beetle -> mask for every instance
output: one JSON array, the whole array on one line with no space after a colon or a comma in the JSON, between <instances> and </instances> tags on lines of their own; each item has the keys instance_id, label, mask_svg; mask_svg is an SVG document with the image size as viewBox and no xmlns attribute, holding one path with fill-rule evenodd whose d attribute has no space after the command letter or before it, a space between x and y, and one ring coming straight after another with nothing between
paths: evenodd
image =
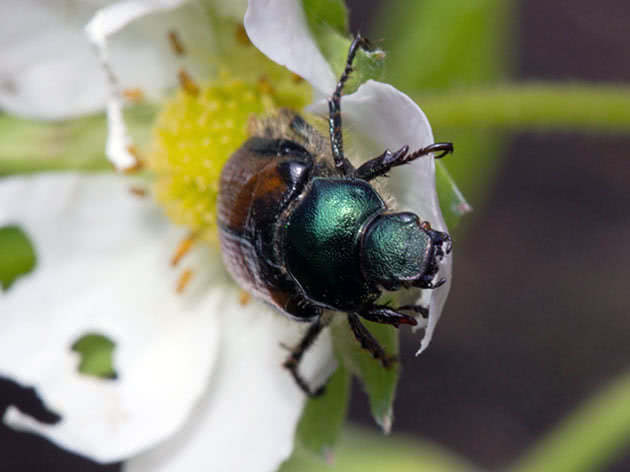
<instances>
[{"instance_id":1,"label":"beetle","mask_svg":"<svg viewBox=\"0 0 630 472\"><path fill-rule=\"evenodd\" d=\"M299 387L310 397L322 394L324 387L312 389L300 375L298 367L304 354L331 319L330 310L346 313L350 327L360 344L386 367L390 367L396 358L388 355L361 322L360 318L393 326L418 324L416 318L406 312L428 316L428 308L420 305L405 305L395 309L376 302L384 290L393 291L408 288L435 289L444 283L445 279L435 280L439 261L451 251L451 238L447 233L434 230L415 213L390 211L383 197L370 182L377 177L383 176L393 167L403 165L423 156L440 158L453 151L453 143L435 143L411 153L407 145L394 152L387 150L357 168L344 156L341 114L341 95L358 48L370 49L368 41L358 34L351 43L345 68L329 101L329 142L298 113L284 109L274 116L251 120L250 137L230 158L222 170L217 205L220 244L226 268L242 288L267 302L292 319L311 323L300 343L292 349L284 365L290 372Z\"/></svg>"}]
</instances>

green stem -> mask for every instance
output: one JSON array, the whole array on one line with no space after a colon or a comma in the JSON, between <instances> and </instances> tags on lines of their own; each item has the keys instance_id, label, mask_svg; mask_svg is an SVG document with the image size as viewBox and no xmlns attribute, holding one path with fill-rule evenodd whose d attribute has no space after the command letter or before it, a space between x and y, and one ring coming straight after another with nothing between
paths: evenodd
<instances>
[{"instance_id":1,"label":"green stem","mask_svg":"<svg viewBox=\"0 0 630 472\"><path fill-rule=\"evenodd\" d=\"M104 116L93 116L80 119L57 122L42 122L22 119L7 115L0 115L0 175L40 171L69 169L86 170L107 168L107 162L104 155L104 147L106 131Z\"/></svg>"},{"instance_id":2,"label":"green stem","mask_svg":"<svg viewBox=\"0 0 630 472\"><path fill-rule=\"evenodd\" d=\"M630 132L630 86L568 83L537 83L531 84L508 84L487 88L456 89L432 94L415 94L414 97L427 113L436 129L466 129L499 128L519 130L530 129L541 131L568 130L610 132ZM106 132L106 124L103 115L52 123L38 122L16 118L8 115L0 115L0 174L53 170L102 170L110 168L103 155ZM126 112L131 130L147 138L155 111L152 106L137 106Z\"/></svg>"},{"instance_id":3,"label":"green stem","mask_svg":"<svg viewBox=\"0 0 630 472\"><path fill-rule=\"evenodd\" d=\"M107 131L106 117L102 114L92 115L70 120L48 122L24 119L6 114L0 114L0 176L11 174L59 170L101 171L112 169L104 154ZM155 114L155 108L150 105L138 105L125 110L125 118L131 134L141 141L147 141Z\"/></svg>"},{"instance_id":4,"label":"green stem","mask_svg":"<svg viewBox=\"0 0 630 472\"><path fill-rule=\"evenodd\" d=\"M436 94L418 93L413 95L414 100L426 111L434 128L439 129L443 127L478 128L499 128L517 130L530 129L538 131L551 131L564 130L622 132L630 132L630 85L571 83L524 83L498 85L491 88L453 89Z\"/></svg>"},{"instance_id":5,"label":"green stem","mask_svg":"<svg viewBox=\"0 0 630 472\"><path fill-rule=\"evenodd\" d=\"M571 472L593 471L601 469L630 444L630 373L627 373L585 404L581 408L562 423L519 461L510 472L536 472L540 471Z\"/></svg>"}]
</instances>

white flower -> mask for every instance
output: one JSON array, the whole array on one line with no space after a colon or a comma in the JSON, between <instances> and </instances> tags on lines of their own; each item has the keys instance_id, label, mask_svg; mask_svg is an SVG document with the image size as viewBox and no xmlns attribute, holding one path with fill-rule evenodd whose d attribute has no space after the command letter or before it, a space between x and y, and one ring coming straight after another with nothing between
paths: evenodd
<instances>
[{"instance_id":1,"label":"white flower","mask_svg":"<svg viewBox=\"0 0 630 472\"><path fill-rule=\"evenodd\" d=\"M18 224L32 239L37 253L37 268L0 295L0 374L35 388L48 408L63 417L59 423L47 426L11 407L3 420L14 427L40 433L65 448L103 462L129 459L125 470L264 470L275 470L292 451L294 431L306 398L281 365L287 353L279 345L296 343L306 327L279 316L257 300L241 306L237 288L223 270L217 250L198 246L184 261L196 274L183 296L173 290L178 273L169 266L169 256L185 232L168 221L150 199L138 199L129 193L130 178L117 175L46 174L0 179L0 226ZM107 107L110 119L109 158L121 169L132 163L115 88L140 87L150 97L158 97L174 85L176 65L167 51L166 30L178 29L200 54L190 54L191 63L213 47L206 20L197 4L176 0L131 0L110 5L97 13L87 30L118 80L115 84L104 79L101 66L79 29L104 2L76 2L48 1L3 1L0 40L0 105L8 111L34 117L57 118L79 115ZM307 80L322 98L331 94L336 78L309 32L300 3L293 0L250 0L243 22L253 44L266 55ZM344 126L363 137L371 157L406 144L414 150L434 142L426 116L410 98L387 84L370 80L342 101ZM405 168L393 170L386 184L402 208L413 210L439 230L446 230L437 200L433 159L420 159ZM101 333L115 342L114 359L118 380L97 379L77 373L78 356L69 347L85 332ZM333 364L330 339L326 333L309 352L302 369L308 379L323 379ZM428 345L449 289L445 286L422 296L433 300L421 350ZM311 111L327 114L325 99L312 104ZM450 283L450 260L440 270ZM20 21L12 22L16 8L23 12ZM205 64L198 60L196 71L203 71Z\"/></svg>"}]
</instances>

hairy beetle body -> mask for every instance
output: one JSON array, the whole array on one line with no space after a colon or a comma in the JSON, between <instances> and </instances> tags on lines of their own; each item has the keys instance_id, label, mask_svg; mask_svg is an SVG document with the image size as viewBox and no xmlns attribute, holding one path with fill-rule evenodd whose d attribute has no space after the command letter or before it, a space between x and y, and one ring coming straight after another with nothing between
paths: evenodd
<instances>
[{"instance_id":1,"label":"hairy beetle body","mask_svg":"<svg viewBox=\"0 0 630 472\"><path fill-rule=\"evenodd\" d=\"M385 175L392 167L404 165L421 157L442 157L453 150L451 143L434 143L410 153L407 145L394 152L387 150L357 168L344 156L341 126L341 92L351 70L351 64L358 47L366 47L366 41L359 36L351 44L346 68L329 102L329 142L299 115L289 110L281 110L275 116L251 120L250 137L231 157L222 171L217 204L217 217L223 257L227 269L242 287L294 319L312 322L300 344L293 349L285 364L300 387L309 395L317 395L322 389L312 390L298 372L298 365L303 355L329 321L331 316L321 316L325 309L346 312L351 330L360 343L387 367L394 362L360 322L359 317L376 322L394 325L417 324L417 315L427 316L429 307L409 304L395 308L377 302L383 291L411 288L434 289L445 283L444 279L437 280L438 262L451 251L451 240L447 233L433 230L429 222L410 212L396 212L388 208L384 199L369 181Z\"/></svg>"}]
</instances>

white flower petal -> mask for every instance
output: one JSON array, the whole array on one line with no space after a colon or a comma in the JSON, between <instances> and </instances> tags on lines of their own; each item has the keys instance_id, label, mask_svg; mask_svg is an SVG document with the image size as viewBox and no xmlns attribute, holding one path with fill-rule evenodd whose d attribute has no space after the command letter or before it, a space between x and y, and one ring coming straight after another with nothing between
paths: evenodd
<instances>
[{"instance_id":1,"label":"white flower petal","mask_svg":"<svg viewBox=\"0 0 630 472\"><path fill-rule=\"evenodd\" d=\"M449 293L452 281L452 255L446 258L440 266L436 279L445 278L447 282L437 289L430 291L429 301L430 311L426 328L420 347L416 354L417 355L421 354L430 344L435 328L441 315Z\"/></svg>"},{"instance_id":2,"label":"white flower petal","mask_svg":"<svg viewBox=\"0 0 630 472\"><path fill-rule=\"evenodd\" d=\"M335 75L322 54L310 32L305 15L300 2L295 0L249 0L248 8L245 16L244 25L251 42L262 52L275 62L282 65L307 80L316 90L325 95L331 94L335 87L336 81Z\"/></svg>"},{"instance_id":3,"label":"white flower petal","mask_svg":"<svg viewBox=\"0 0 630 472\"><path fill-rule=\"evenodd\" d=\"M168 265L170 256L183 234L167 221L149 199L138 198L129 192L130 181L121 177L51 174L32 177L0 179L0 225L18 224L32 240L37 256L35 271L17 280L8 291L0 294L0 374L14 379L23 385L35 387L47 407L63 417L57 425L43 425L11 408L4 418L8 424L42 434L61 446L100 461L120 460L147 448L178 430L203 391L216 359L221 321L217 314L226 309L225 288L228 283L218 254L199 248L182 263L195 270L195 276L184 295L176 295L175 288L179 272ZM87 332L100 333L115 342L114 363L118 380L104 380L80 374L77 370L78 354L71 351L72 343Z\"/></svg>"},{"instance_id":4,"label":"white flower petal","mask_svg":"<svg viewBox=\"0 0 630 472\"><path fill-rule=\"evenodd\" d=\"M94 111L103 106L105 97L104 90L105 82L97 60L83 34L82 27L99 6L97 2L68 2L64 0L3 0L0 5L0 107L14 113L32 117L55 118L73 116Z\"/></svg>"},{"instance_id":5,"label":"white flower petal","mask_svg":"<svg viewBox=\"0 0 630 472\"><path fill-rule=\"evenodd\" d=\"M121 96L116 96L109 99L106 110L107 114L108 133L106 143L105 154L117 170L122 171L133 168L139 164L137 158L132 151L132 141L128 133L123 114L123 105Z\"/></svg>"},{"instance_id":6,"label":"white flower petal","mask_svg":"<svg viewBox=\"0 0 630 472\"><path fill-rule=\"evenodd\" d=\"M86 31L90 40L100 47L104 48L108 37L117 32L133 21L153 13L164 10L168 10L181 5L186 0L129 0L119 2L109 5L98 11L86 26Z\"/></svg>"},{"instance_id":7,"label":"white flower petal","mask_svg":"<svg viewBox=\"0 0 630 472\"><path fill-rule=\"evenodd\" d=\"M373 150L375 155L364 158L374 157L387 149L396 150L407 144L411 150L419 149L433 143L434 139L430 125L423 111L406 95L388 84L370 80L360 86L356 92L342 98L342 110L343 126L370 142L368 148ZM435 164L433 158L421 158L408 165L392 169L390 176L385 182L389 191L395 196L400 208L412 210L438 230L447 231L438 200L435 183ZM440 316L450 288L452 272L452 257L447 257L440 267L438 278L443 277L447 278L447 283L436 290L424 291L423 301L430 301L430 313L419 353L427 347L431 339L437 322ZM308 110L327 117L328 109L327 102L323 100L312 105Z\"/></svg>"},{"instance_id":8,"label":"white flower petal","mask_svg":"<svg viewBox=\"0 0 630 472\"><path fill-rule=\"evenodd\" d=\"M84 27L98 9L113 2L105 0L78 1L58 0L3 0L0 6L0 107L14 113L26 116L50 119L73 117L104 110L108 96L108 85L97 55L85 34ZM111 20L100 20L93 26L102 37L120 27L124 21L136 20L116 34L109 42L111 69L115 72L121 89L139 88L150 99L158 98L169 88L177 84L176 71L183 61L191 73L204 72L211 66L207 63L208 53L213 47L213 38L205 10L198 4L190 3L168 11L183 2L179 0L140 0L133 2L123 2L126 8L110 6L113 10ZM188 52L185 58L174 57L166 34L170 30L177 31ZM138 20L139 12L155 13ZM121 13L128 13L127 19Z\"/></svg>"},{"instance_id":9,"label":"white flower petal","mask_svg":"<svg viewBox=\"0 0 630 472\"><path fill-rule=\"evenodd\" d=\"M306 326L288 319L259 302L252 302L236 315L228 312L223 314L224 341L221 346L219 364L211 380L209 389L192 416L192 420L175 437L151 451L130 460L125 467L125 472L186 472L200 470L219 472L245 471L272 472L292 453L295 429L306 399L285 368L280 367L289 353L278 344L294 345L300 340ZM333 357L329 332L325 331L305 356L301 370L313 385L319 385L329 374ZM236 298L236 292L229 295Z\"/></svg>"}]
</instances>

